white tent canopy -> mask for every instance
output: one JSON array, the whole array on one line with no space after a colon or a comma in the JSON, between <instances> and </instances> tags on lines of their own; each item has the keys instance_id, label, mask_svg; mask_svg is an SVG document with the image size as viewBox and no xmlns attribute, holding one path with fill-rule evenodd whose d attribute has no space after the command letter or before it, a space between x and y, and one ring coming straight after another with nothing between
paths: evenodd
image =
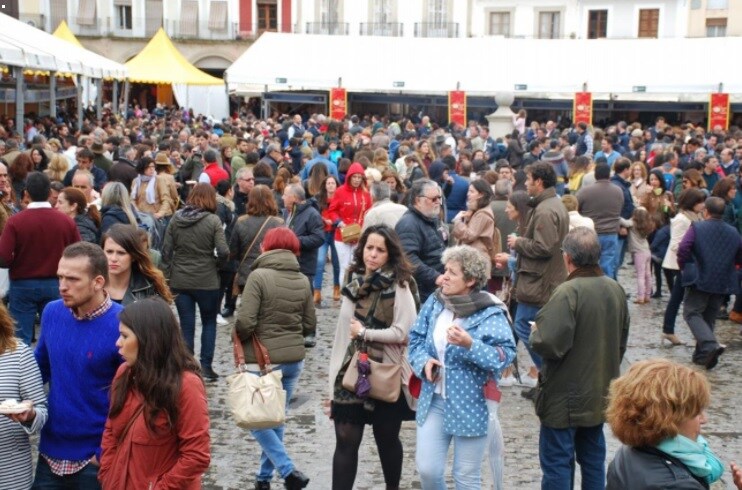
<instances>
[{"instance_id":1,"label":"white tent canopy","mask_svg":"<svg viewBox=\"0 0 742 490\"><path fill-rule=\"evenodd\" d=\"M596 99L671 101L707 101L709 93L717 91L721 82L724 92L732 93L732 100L742 101L742 81L728 55L742 50L742 38L644 39L603 39L599 40L571 39L519 39L496 37L437 39L394 37L366 37L361 42L336 36L265 33L225 72L230 92L246 95L274 91L299 90L327 90L340 84L350 92L422 93L427 94L444 93L458 88L472 95L493 95L498 92L517 90L516 95L526 97L570 98L586 84ZM284 53L296 53L299 48L303 54L286 57Z\"/></svg>"},{"instance_id":2,"label":"white tent canopy","mask_svg":"<svg viewBox=\"0 0 742 490\"><path fill-rule=\"evenodd\" d=\"M21 66L28 68L41 69L82 75L93 78L107 78L124 79L127 75L126 67L86 49L77 47L52 35L4 14L0 14L0 53L2 53L2 63L13 66ZM12 57L10 49L11 45L24 53L25 64L21 65L18 56ZM10 59L5 58L7 52Z\"/></svg>"}]
</instances>

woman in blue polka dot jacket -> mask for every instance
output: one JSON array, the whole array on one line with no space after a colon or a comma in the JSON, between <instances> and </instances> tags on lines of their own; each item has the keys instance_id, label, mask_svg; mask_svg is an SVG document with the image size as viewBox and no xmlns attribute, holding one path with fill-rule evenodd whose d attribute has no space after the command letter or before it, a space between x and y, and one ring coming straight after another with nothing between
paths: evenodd
<instances>
[{"instance_id":1,"label":"woman in blue polka dot jacket","mask_svg":"<svg viewBox=\"0 0 742 490\"><path fill-rule=\"evenodd\" d=\"M490 260L471 246L456 246L445 251L442 260L445 266L441 288L430 296L422 308L410 333L409 360L414 372L423 382L418 402L416 419L418 423L416 461L423 490L446 490L444 478L448 449L453 439L454 445L454 459L453 476L457 490L481 488L481 462L486 449L489 415L484 393L484 386L490 376L499 377L499 373L513 361L516 349L504 306L497 298L483 290L490 276Z\"/></svg>"}]
</instances>

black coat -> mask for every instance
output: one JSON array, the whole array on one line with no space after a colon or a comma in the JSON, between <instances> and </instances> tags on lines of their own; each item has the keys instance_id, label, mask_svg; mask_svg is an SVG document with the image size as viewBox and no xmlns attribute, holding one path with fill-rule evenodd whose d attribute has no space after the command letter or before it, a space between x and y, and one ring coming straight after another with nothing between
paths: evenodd
<instances>
[{"instance_id":1,"label":"black coat","mask_svg":"<svg viewBox=\"0 0 742 490\"><path fill-rule=\"evenodd\" d=\"M285 217L289 228L296 234L299 239L300 245L300 255L298 259L301 273L310 276L314 276L317 268L317 251L324 242L324 223L315 200L310 199L296 206L294 214L289 221L287 213Z\"/></svg>"},{"instance_id":2,"label":"black coat","mask_svg":"<svg viewBox=\"0 0 742 490\"><path fill-rule=\"evenodd\" d=\"M395 228L407 257L412 263L415 269L414 276L418 286L420 295L420 304L424 303L428 297L436 288L435 282L438 276L443 273L444 266L441 262L442 254L446 247L446 243L439 227L441 226L438 220L425 217L414 208L410 208L400 219Z\"/></svg>"},{"instance_id":3,"label":"black coat","mask_svg":"<svg viewBox=\"0 0 742 490\"><path fill-rule=\"evenodd\" d=\"M77 226L82 241L99 244L99 237L100 239L99 231L92 218L86 214L80 214L74 217L74 221Z\"/></svg>"},{"instance_id":4,"label":"black coat","mask_svg":"<svg viewBox=\"0 0 742 490\"><path fill-rule=\"evenodd\" d=\"M693 476L685 465L678 460L654 448L635 448L627 446L623 446L618 449L607 470L606 490L651 490L655 489L694 490L708 489L709 485L704 481Z\"/></svg>"},{"instance_id":5,"label":"black coat","mask_svg":"<svg viewBox=\"0 0 742 490\"><path fill-rule=\"evenodd\" d=\"M124 211L120 206L103 206L101 209L101 222L100 233L103 234L107 232L110 227L118 223L127 224L132 224ZM132 210L135 220L137 217L136 213Z\"/></svg>"}]
</instances>

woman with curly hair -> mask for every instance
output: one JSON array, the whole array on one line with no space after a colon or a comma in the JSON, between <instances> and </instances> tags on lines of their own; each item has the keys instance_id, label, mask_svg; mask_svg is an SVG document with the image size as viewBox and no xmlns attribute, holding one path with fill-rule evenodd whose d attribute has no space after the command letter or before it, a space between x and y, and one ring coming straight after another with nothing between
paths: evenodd
<instances>
[{"instance_id":1,"label":"woman with curly hair","mask_svg":"<svg viewBox=\"0 0 742 490\"><path fill-rule=\"evenodd\" d=\"M701 427L707 420L705 412L710 402L709 382L702 373L686 366L665 359L652 359L635 362L626 373L612 382L609 393L606 419L616 437L624 444L616 453L607 471L607 490L692 489L706 489L722 476L723 464L710 449L708 443L701 435Z\"/></svg>"},{"instance_id":2,"label":"woman with curly hair","mask_svg":"<svg viewBox=\"0 0 742 490\"><path fill-rule=\"evenodd\" d=\"M62 182L69 168L69 163L66 156L55 152L50 159L48 168L44 172L49 177L52 182Z\"/></svg>"},{"instance_id":3,"label":"woman with curly hair","mask_svg":"<svg viewBox=\"0 0 742 490\"><path fill-rule=\"evenodd\" d=\"M122 224L115 224L102 236L102 247L108 260L109 270L109 280L107 290L112 300L125 306L137 300L156 295L171 304L173 298L163 274L152 262L149 251L141 239L140 230L130 225Z\"/></svg>"},{"instance_id":4,"label":"woman with curly hair","mask_svg":"<svg viewBox=\"0 0 742 490\"><path fill-rule=\"evenodd\" d=\"M193 490L201 488L201 476L209 467L210 455L209 416L205 391L197 363L185 344L177 321L169 305L158 298L150 298L130 303L120 314L119 336L116 345L124 361L116 373L111 390L111 404L101 443L102 453L98 477L104 490L170 488Z\"/></svg>"}]
</instances>

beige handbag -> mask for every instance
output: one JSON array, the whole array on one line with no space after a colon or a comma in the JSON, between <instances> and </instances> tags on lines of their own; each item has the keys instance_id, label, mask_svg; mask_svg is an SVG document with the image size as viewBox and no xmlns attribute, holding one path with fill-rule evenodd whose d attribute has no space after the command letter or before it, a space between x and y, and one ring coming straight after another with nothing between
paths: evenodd
<instances>
[{"instance_id":1,"label":"beige handbag","mask_svg":"<svg viewBox=\"0 0 742 490\"><path fill-rule=\"evenodd\" d=\"M402 376L402 369L401 365L389 363L383 363L375 361L369 358L370 370L368 377L371 387L369 397L378 400L391 403L396 402L400 396ZM355 394L356 384L359 374L357 366L360 351L357 350L352 356L342 380L342 387Z\"/></svg>"},{"instance_id":2,"label":"beige handbag","mask_svg":"<svg viewBox=\"0 0 742 490\"><path fill-rule=\"evenodd\" d=\"M344 243L353 243L357 242L360 238L361 232L361 227L358 223L353 223L345 226L340 229L342 241Z\"/></svg>"},{"instance_id":3,"label":"beige handbag","mask_svg":"<svg viewBox=\"0 0 742 490\"><path fill-rule=\"evenodd\" d=\"M282 374L280 370L272 371L270 365L270 359L266 348L253 333L252 341L256 358L260 367L260 375L252 374L245 369L245 354L240 340L235 330L233 330L233 346L235 362L238 372L229 376L227 380L229 385L227 401L237 426L244 429L252 430L273 428L282 425L285 421L286 392L283 388L281 382Z\"/></svg>"}]
</instances>

